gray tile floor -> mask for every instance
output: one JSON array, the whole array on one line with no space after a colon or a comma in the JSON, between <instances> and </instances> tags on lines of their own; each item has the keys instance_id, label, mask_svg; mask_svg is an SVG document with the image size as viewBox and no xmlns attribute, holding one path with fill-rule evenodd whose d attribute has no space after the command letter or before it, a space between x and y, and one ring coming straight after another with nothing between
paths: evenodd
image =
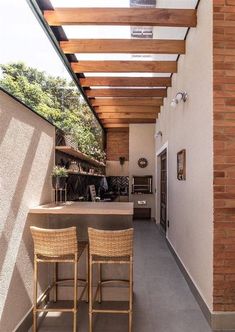
<instances>
[{"instance_id":1,"label":"gray tile floor","mask_svg":"<svg viewBox=\"0 0 235 332\"><path fill-rule=\"evenodd\" d=\"M145 221L137 221L134 223L135 231L135 247L134 270L134 313L133 332L212 332L180 271L177 266L174 259L169 251L164 238L160 233L157 226L153 222ZM94 332L123 332L128 331L128 320L126 315L106 315L102 314L97 316L94 321L95 327ZM72 331L72 315L67 313L62 315L54 314L48 315L43 321L39 330L41 332L63 332ZM88 332L88 307L86 303L82 303L78 321L78 332Z\"/></svg>"}]
</instances>

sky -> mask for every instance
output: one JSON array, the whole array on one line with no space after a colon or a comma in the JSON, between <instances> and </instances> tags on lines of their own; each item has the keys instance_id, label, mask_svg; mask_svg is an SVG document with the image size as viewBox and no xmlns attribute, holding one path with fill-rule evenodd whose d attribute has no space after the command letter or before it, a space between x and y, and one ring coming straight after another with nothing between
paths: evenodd
<instances>
[{"instance_id":1,"label":"sky","mask_svg":"<svg viewBox=\"0 0 235 332\"><path fill-rule=\"evenodd\" d=\"M0 0L0 38L1 42L0 53L0 63L5 63L17 61L24 61L27 65L38 68L40 70L45 71L49 74L57 76L62 76L68 78L70 77L60 59L27 3L26 0Z\"/></svg>"},{"instance_id":2,"label":"sky","mask_svg":"<svg viewBox=\"0 0 235 332\"><path fill-rule=\"evenodd\" d=\"M17 61L24 61L27 65L38 68L39 70L46 71L48 74L70 78L68 73L50 42L48 38L32 12L26 0L0 0L0 38L2 47L0 47L0 63L7 63ZM80 7L97 6L103 6L110 7L110 2L113 7L123 7L128 6L129 0L94 0L89 2L82 0L55 0L50 2L57 7L76 6ZM79 27L79 32L76 30L76 35L85 38L91 37L96 30L98 36L104 35L106 30L109 36L115 35L120 38L129 33L129 28L125 27L121 28L117 27L110 34L110 30L105 27ZM10 13L11 17L10 19L6 13Z\"/></svg>"}]
</instances>

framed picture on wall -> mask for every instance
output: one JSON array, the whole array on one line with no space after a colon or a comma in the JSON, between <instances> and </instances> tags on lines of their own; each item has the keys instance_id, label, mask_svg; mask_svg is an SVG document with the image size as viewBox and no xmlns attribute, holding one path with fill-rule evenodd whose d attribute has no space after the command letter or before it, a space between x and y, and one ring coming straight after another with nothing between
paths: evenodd
<instances>
[{"instance_id":1,"label":"framed picture on wall","mask_svg":"<svg viewBox=\"0 0 235 332\"><path fill-rule=\"evenodd\" d=\"M177 153L177 179L181 181L186 180L186 150L184 149Z\"/></svg>"}]
</instances>

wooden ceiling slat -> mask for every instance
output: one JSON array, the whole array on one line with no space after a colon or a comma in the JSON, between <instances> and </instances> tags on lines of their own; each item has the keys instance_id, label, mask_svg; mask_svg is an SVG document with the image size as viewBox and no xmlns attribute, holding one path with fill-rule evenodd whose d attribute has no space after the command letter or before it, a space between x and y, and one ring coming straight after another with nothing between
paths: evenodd
<instances>
[{"instance_id":1,"label":"wooden ceiling slat","mask_svg":"<svg viewBox=\"0 0 235 332\"><path fill-rule=\"evenodd\" d=\"M154 8L57 8L54 10L48 10L44 11L44 16L49 25L53 26L70 25L115 25L154 26L183 27L195 27L197 22L196 10L192 9L176 9Z\"/></svg>"},{"instance_id":2,"label":"wooden ceiling slat","mask_svg":"<svg viewBox=\"0 0 235 332\"><path fill-rule=\"evenodd\" d=\"M102 119L106 120L107 119L144 119L153 119L157 117L157 112L151 113L136 113L132 112L130 113L103 113L99 114L99 118Z\"/></svg>"},{"instance_id":3,"label":"wooden ceiling slat","mask_svg":"<svg viewBox=\"0 0 235 332\"><path fill-rule=\"evenodd\" d=\"M145 118L141 119L105 119L101 120L102 124L115 124L132 123L154 123L156 122L156 118L148 119Z\"/></svg>"},{"instance_id":4,"label":"wooden ceiling slat","mask_svg":"<svg viewBox=\"0 0 235 332\"><path fill-rule=\"evenodd\" d=\"M100 98L90 99L92 106L111 106L114 110L115 106L138 106L142 105L147 106L160 106L164 103L162 98L155 98L151 97L145 98L128 98L122 97L124 98Z\"/></svg>"},{"instance_id":5,"label":"wooden ceiling slat","mask_svg":"<svg viewBox=\"0 0 235 332\"><path fill-rule=\"evenodd\" d=\"M177 61L80 61L78 62L72 62L71 65L72 68L75 73L98 72L141 72L164 73L177 73Z\"/></svg>"},{"instance_id":6,"label":"wooden ceiling slat","mask_svg":"<svg viewBox=\"0 0 235 332\"><path fill-rule=\"evenodd\" d=\"M83 87L98 86L104 86L119 87L123 86L130 87L170 87L171 85L171 78L169 77L87 77L85 78L80 78L80 82Z\"/></svg>"},{"instance_id":7,"label":"wooden ceiling slat","mask_svg":"<svg viewBox=\"0 0 235 332\"><path fill-rule=\"evenodd\" d=\"M118 89L91 89L86 91L87 96L90 97L141 97L166 97L167 95L167 89L120 89L116 88Z\"/></svg>"},{"instance_id":8,"label":"wooden ceiling slat","mask_svg":"<svg viewBox=\"0 0 235 332\"><path fill-rule=\"evenodd\" d=\"M95 107L95 110L97 114L101 113L105 114L108 113L108 114L113 113L113 114L120 113L135 113L133 114L140 113L157 113L160 111L160 107L158 106L116 106L102 106L100 107Z\"/></svg>"},{"instance_id":9,"label":"wooden ceiling slat","mask_svg":"<svg viewBox=\"0 0 235 332\"><path fill-rule=\"evenodd\" d=\"M59 43L64 53L68 54L79 53L134 53L157 54L185 54L185 40L160 40L148 39L144 40L138 39L81 39L72 39L68 41L63 41Z\"/></svg>"},{"instance_id":10,"label":"wooden ceiling slat","mask_svg":"<svg viewBox=\"0 0 235 332\"><path fill-rule=\"evenodd\" d=\"M105 124L104 127L107 128L119 130L117 129L121 128L123 129L124 128L128 130L129 126L129 124Z\"/></svg>"}]
</instances>

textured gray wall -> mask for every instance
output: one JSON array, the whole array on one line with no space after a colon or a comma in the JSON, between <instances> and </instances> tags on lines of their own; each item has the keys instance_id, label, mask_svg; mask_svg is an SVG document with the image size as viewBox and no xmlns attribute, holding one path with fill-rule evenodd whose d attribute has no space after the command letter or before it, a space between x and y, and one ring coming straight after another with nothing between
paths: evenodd
<instances>
[{"instance_id":1,"label":"textured gray wall","mask_svg":"<svg viewBox=\"0 0 235 332\"><path fill-rule=\"evenodd\" d=\"M47 122L2 91L0 91L0 237L0 331L11 332L31 308L32 304L33 255L33 249L31 237L29 230L30 224L40 225L39 217L29 220L28 215L29 208L51 201L51 185L50 176L54 161L54 144L55 128ZM48 273L44 273L41 278L42 284L46 281Z\"/></svg>"}]
</instances>

